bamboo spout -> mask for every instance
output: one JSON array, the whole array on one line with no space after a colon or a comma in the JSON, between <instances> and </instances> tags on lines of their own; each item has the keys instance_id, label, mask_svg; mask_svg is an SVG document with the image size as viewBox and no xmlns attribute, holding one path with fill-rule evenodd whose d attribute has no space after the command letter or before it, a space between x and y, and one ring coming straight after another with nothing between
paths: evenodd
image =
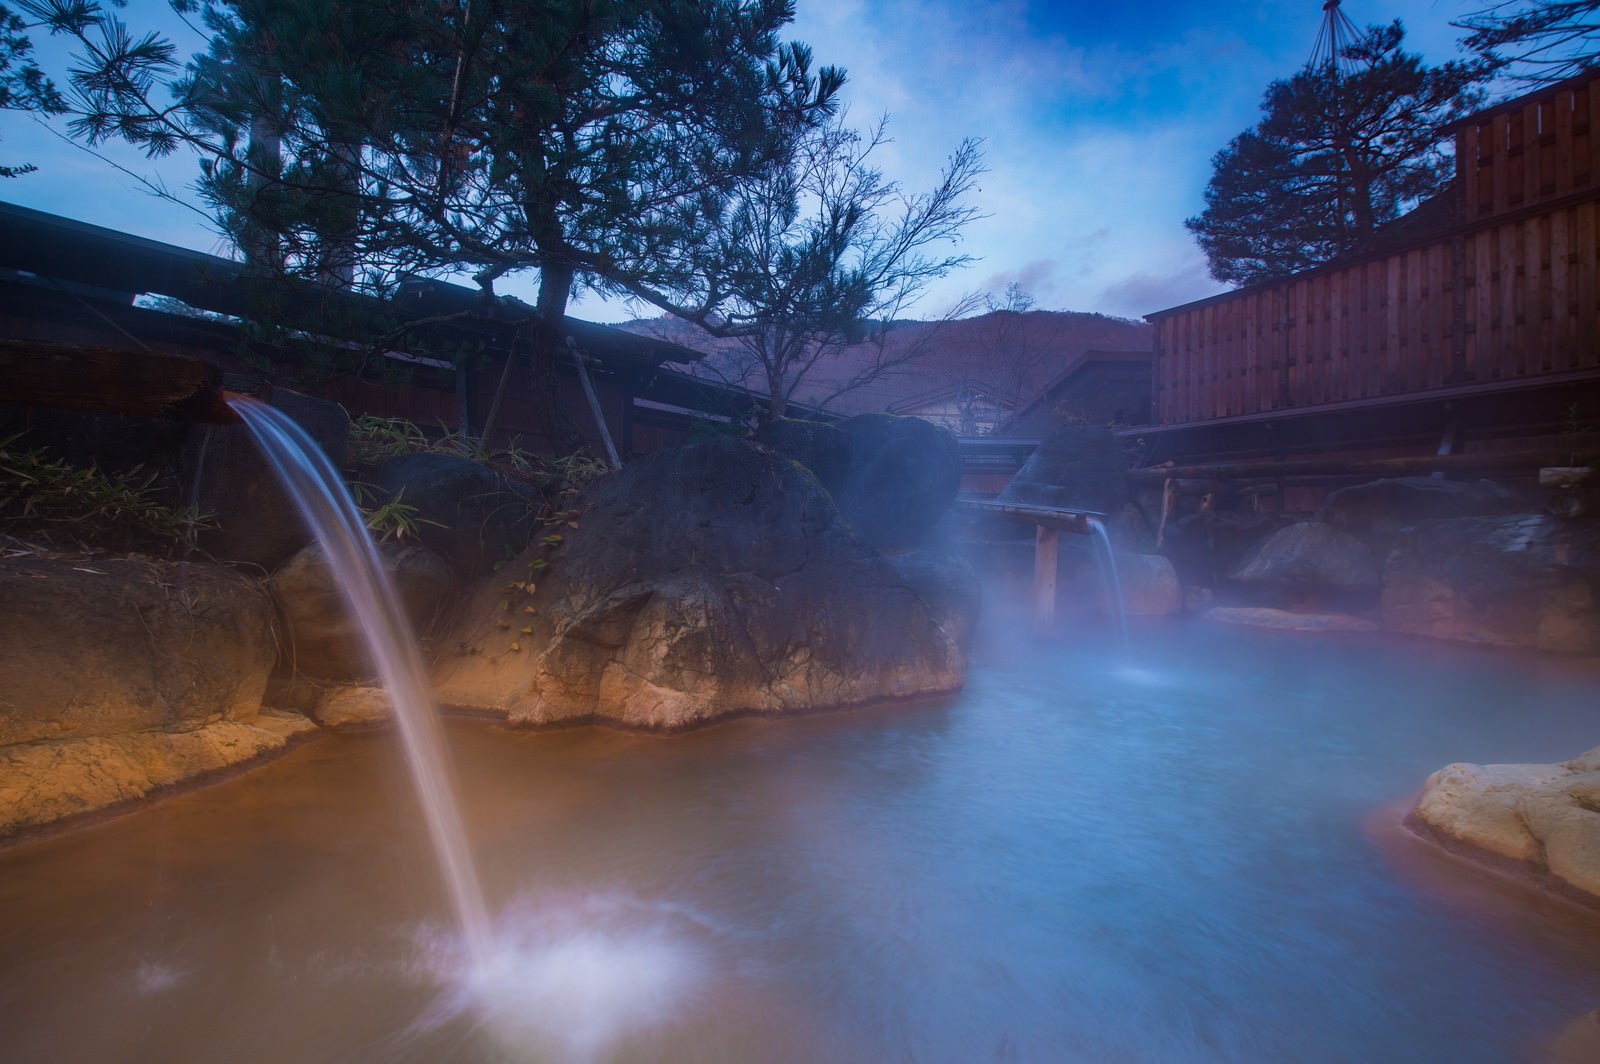
<instances>
[{"instance_id":1,"label":"bamboo spout","mask_svg":"<svg viewBox=\"0 0 1600 1064\"><path fill-rule=\"evenodd\" d=\"M237 423L238 417L224 401L223 370L195 358L156 352L97 348L22 340L0 340L0 401L23 404L222 424Z\"/></svg>"}]
</instances>

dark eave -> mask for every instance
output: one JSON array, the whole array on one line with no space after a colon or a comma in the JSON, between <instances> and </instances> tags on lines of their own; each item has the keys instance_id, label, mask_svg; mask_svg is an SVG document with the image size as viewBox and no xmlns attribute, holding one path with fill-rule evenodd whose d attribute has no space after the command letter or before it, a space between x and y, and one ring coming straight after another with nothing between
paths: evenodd
<instances>
[{"instance_id":1,"label":"dark eave","mask_svg":"<svg viewBox=\"0 0 1600 1064\"><path fill-rule=\"evenodd\" d=\"M0 201L0 268L39 278L48 284L92 289L97 297L130 304L140 294L167 295L200 310L247 318L256 310L252 282L241 263ZM518 323L533 315L533 309L520 301L502 296L489 307L473 289L436 280L405 285L391 302L306 284L300 286L309 302L325 307L347 304L351 310L366 313L381 310L402 321L419 321L459 313L477 317L426 327L442 339L506 341ZM666 363L686 364L700 359L700 353L683 346L567 316L566 331L587 355L620 369L641 369Z\"/></svg>"}]
</instances>

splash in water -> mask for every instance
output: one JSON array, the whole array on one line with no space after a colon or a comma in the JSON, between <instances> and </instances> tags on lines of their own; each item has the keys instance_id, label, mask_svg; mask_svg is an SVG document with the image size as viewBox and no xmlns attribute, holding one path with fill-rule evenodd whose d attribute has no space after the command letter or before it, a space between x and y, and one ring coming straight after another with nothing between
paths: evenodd
<instances>
[{"instance_id":1,"label":"splash in water","mask_svg":"<svg viewBox=\"0 0 1600 1064\"><path fill-rule=\"evenodd\" d=\"M710 969L707 925L699 916L680 907L644 902L625 894L596 892L579 896L513 903L497 920L491 954L466 965L451 940L422 935L419 944L424 974L450 989L415 1026L415 1035L464 1018L470 1019L508 1061L589 1061L610 1057L621 1043L680 1016Z\"/></svg>"}]
</instances>

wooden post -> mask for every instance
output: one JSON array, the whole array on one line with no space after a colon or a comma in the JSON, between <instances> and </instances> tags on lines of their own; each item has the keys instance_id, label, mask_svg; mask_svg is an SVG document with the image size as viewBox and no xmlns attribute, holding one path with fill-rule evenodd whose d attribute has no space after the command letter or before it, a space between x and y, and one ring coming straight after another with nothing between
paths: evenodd
<instances>
[{"instance_id":1,"label":"wooden post","mask_svg":"<svg viewBox=\"0 0 1600 1064\"><path fill-rule=\"evenodd\" d=\"M1057 573L1057 552L1060 529L1037 525L1034 576L1035 604L1034 626L1037 633L1046 634L1053 630L1056 595Z\"/></svg>"}]
</instances>

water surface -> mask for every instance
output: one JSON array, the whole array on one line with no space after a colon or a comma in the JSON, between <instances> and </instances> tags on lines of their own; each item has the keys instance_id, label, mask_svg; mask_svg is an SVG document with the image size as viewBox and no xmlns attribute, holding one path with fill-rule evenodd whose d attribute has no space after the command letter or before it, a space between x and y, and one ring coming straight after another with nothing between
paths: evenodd
<instances>
[{"instance_id":1,"label":"water surface","mask_svg":"<svg viewBox=\"0 0 1600 1064\"><path fill-rule=\"evenodd\" d=\"M779 721L746 720L672 738L591 731L528 734L467 720L448 727L470 840L507 955L486 986L470 983L392 732L326 737L261 770L98 827L0 852L0 1022L7 1059L34 1061L675 1061L1494 1062L1537 1060L1544 1041L1600 1000L1600 924L1372 830L1375 810L1405 798L1448 761L1564 760L1600 742L1595 667L1392 639L1345 642L1188 626L1134 631L1135 665L1122 660L1116 638L1068 634L1048 642L988 631L964 693L949 701Z\"/></svg>"}]
</instances>

